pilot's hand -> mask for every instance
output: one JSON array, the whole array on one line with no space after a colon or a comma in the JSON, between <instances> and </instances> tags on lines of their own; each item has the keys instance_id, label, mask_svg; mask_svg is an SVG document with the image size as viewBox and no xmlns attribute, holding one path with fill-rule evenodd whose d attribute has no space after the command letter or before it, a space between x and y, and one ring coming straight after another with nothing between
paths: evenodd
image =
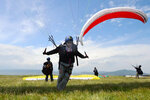
<instances>
[{"instance_id":1,"label":"pilot's hand","mask_svg":"<svg viewBox=\"0 0 150 100\"><path fill-rule=\"evenodd\" d=\"M46 47L43 53L43 55L47 54L46 49L47 49Z\"/></svg>"}]
</instances>

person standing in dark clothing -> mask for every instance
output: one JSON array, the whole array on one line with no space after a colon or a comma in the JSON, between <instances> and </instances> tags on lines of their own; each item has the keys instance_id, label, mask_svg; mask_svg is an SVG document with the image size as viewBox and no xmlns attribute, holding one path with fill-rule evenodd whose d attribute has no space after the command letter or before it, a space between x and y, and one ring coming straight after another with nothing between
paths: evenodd
<instances>
[{"instance_id":1,"label":"person standing in dark clothing","mask_svg":"<svg viewBox=\"0 0 150 100\"><path fill-rule=\"evenodd\" d=\"M52 61L51 63L49 56L47 59L47 62L44 62L42 71L44 75L45 73L46 76L45 81L48 81L48 77L50 74L51 82L53 81L53 66Z\"/></svg>"},{"instance_id":2,"label":"person standing in dark clothing","mask_svg":"<svg viewBox=\"0 0 150 100\"><path fill-rule=\"evenodd\" d=\"M48 52L44 51L43 54L46 55L50 55L58 53L59 55L59 68L58 66L59 72L59 76L57 82L57 89L59 90L63 90L66 86L70 77L70 76L72 73L73 65L75 61L75 56L79 56L81 58L88 58L87 54L86 56L85 56L80 53L77 48L77 44L76 46L73 42L73 38L70 36L68 37L66 37L65 42L64 44L60 45L55 49Z\"/></svg>"},{"instance_id":3,"label":"person standing in dark clothing","mask_svg":"<svg viewBox=\"0 0 150 100\"><path fill-rule=\"evenodd\" d=\"M143 72L141 68L141 65L137 66L137 67L132 65L136 70L136 78L140 79L139 78L139 75L143 75Z\"/></svg>"},{"instance_id":4,"label":"person standing in dark clothing","mask_svg":"<svg viewBox=\"0 0 150 100\"><path fill-rule=\"evenodd\" d=\"M96 66L93 71L94 73L94 75L98 76L98 69L97 71Z\"/></svg>"}]
</instances>

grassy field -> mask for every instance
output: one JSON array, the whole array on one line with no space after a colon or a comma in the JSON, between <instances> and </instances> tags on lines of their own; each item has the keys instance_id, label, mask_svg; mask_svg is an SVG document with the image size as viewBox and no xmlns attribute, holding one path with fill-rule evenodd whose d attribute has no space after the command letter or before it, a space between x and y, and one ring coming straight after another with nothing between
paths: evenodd
<instances>
[{"instance_id":1,"label":"grassy field","mask_svg":"<svg viewBox=\"0 0 150 100\"><path fill-rule=\"evenodd\" d=\"M115 76L106 78L102 78L99 80L70 80L67 85L66 89L62 91L57 91L56 86L57 81L52 82L45 82L44 80L34 81L24 81L21 79L25 76L2 76L1 74L0 79L0 100L150 100L150 77L146 78L137 79L133 78L127 78L119 76Z\"/></svg>"}]
</instances>

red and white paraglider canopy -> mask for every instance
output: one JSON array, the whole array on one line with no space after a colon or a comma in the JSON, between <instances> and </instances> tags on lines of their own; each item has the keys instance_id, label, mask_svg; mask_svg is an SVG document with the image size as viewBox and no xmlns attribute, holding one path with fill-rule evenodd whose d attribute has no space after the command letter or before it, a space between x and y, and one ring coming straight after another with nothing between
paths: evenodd
<instances>
[{"instance_id":1,"label":"red and white paraglider canopy","mask_svg":"<svg viewBox=\"0 0 150 100\"><path fill-rule=\"evenodd\" d=\"M117 7L115 8L105 9L98 12L91 17L84 25L81 31L79 39L81 43L81 45L83 45L83 41L82 40L84 35L91 29L98 24L109 19L118 18L127 18L136 19L142 21L144 23L146 23L148 19L146 15L146 13L145 15L142 11L128 7Z\"/></svg>"}]
</instances>

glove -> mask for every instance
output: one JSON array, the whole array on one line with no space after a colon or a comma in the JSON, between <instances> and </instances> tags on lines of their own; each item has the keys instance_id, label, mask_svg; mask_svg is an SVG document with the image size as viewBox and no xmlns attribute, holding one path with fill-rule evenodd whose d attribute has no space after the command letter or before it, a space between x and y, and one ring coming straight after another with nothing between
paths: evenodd
<instances>
[{"instance_id":1,"label":"glove","mask_svg":"<svg viewBox=\"0 0 150 100\"><path fill-rule=\"evenodd\" d=\"M43 51L43 55L46 55L48 53L44 52Z\"/></svg>"},{"instance_id":2,"label":"glove","mask_svg":"<svg viewBox=\"0 0 150 100\"><path fill-rule=\"evenodd\" d=\"M47 54L46 51L47 48L46 47L43 53L44 54L42 55Z\"/></svg>"},{"instance_id":3,"label":"glove","mask_svg":"<svg viewBox=\"0 0 150 100\"><path fill-rule=\"evenodd\" d=\"M83 57L88 58L89 58L87 55Z\"/></svg>"},{"instance_id":4,"label":"glove","mask_svg":"<svg viewBox=\"0 0 150 100\"><path fill-rule=\"evenodd\" d=\"M86 53L87 52L84 52L85 54L85 58L89 58L87 54Z\"/></svg>"}]
</instances>

